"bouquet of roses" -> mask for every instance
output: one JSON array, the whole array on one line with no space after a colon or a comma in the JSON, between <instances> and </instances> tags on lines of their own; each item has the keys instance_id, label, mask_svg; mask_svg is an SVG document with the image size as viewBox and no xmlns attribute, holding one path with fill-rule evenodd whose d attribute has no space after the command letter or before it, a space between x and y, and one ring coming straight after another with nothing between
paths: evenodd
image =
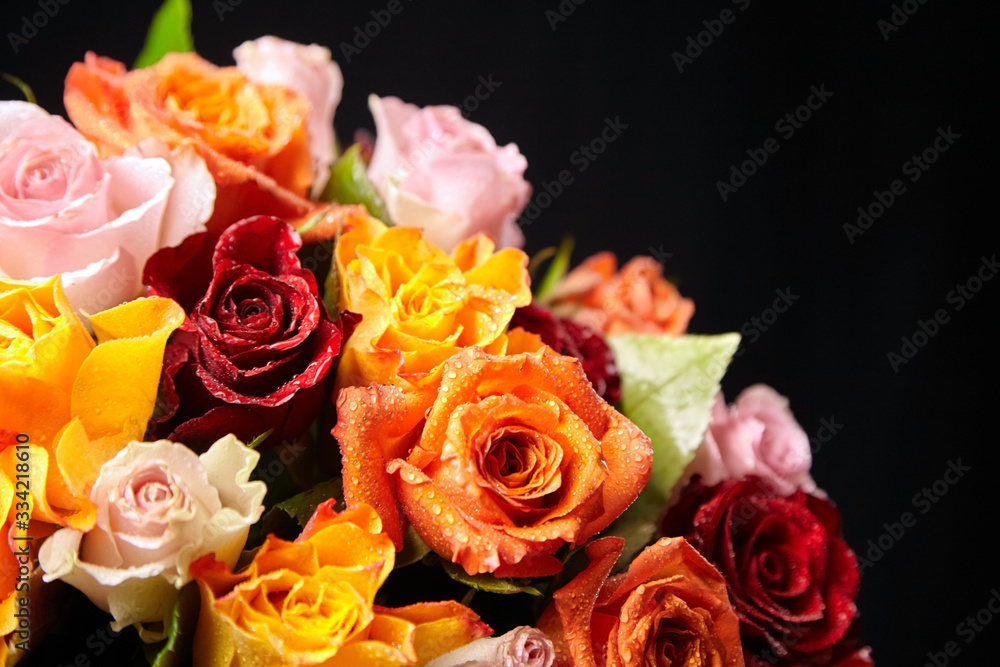
<instances>
[{"instance_id":1,"label":"bouquet of roses","mask_svg":"<svg viewBox=\"0 0 1000 667\"><path fill-rule=\"evenodd\" d=\"M216 67L190 51L183 4L170 0L156 19L135 68L91 53L68 71L64 100L71 124L27 101L0 101L0 513L5 545L0 551L0 652L6 664L52 654L51 638L75 604L103 622L139 665L872 665L856 629L859 566L841 536L838 512L810 476L810 445L783 397L765 385L750 386L728 406L718 387L740 337L686 335L694 307L646 256L619 266L611 253L599 253L569 271L569 242L528 262L517 217L530 197L525 157L449 106L418 108L394 98L370 98L377 133L338 153L332 125L343 82L328 49L264 37L235 49L236 67Z\"/></svg>"}]
</instances>

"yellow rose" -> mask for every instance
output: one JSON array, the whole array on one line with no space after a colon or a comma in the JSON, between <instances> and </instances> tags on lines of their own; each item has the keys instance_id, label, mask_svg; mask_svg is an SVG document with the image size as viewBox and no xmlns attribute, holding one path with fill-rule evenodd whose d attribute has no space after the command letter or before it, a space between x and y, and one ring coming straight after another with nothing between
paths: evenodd
<instances>
[{"instance_id":1,"label":"yellow rose","mask_svg":"<svg viewBox=\"0 0 1000 667\"><path fill-rule=\"evenodd\" d=\"M273 667L288 665L321 665L325 667L361 665L420 665L492 632L471 610L455 602L421 603L394 610L373 605L374 596L393 568L395 551L376 512L366 504L336 514L332 500L320 505L301 535L292 543L270 535L247 568L236 574L210 556L193 563L191 570L201 589L202 605L195 637L194 667L228 667L233 664Z\"/></svg>"},{"instance_id":2,"label":"yellow rose","mask_svg":"<svg viewBox=\"0 0 1000 667\"><path fill-rule=\"evenodd\" d=\"M397 385L405 390L429 388L437 382L444 361L463 348L477 346L493 354L505 354L507 347L506 329L515 309L531 302L526 254L512 247L494 253L494 243L484 235L477 235L459 244L451 257L425 239L418 228L389 227L369 216L353 216L347 221L351 228L339 240L336 251L341 308L360 314L363 319L344 347L337 377L337 387L366 385L372 382Z\"/></svg>"},{"instance_id":3,"label":"yellow rose","mask_svg":"<svg viewBox=\"0 0 1000 667\"><path fill-rule=\"evenodd\" d=\"M89 317L97 339L96 343L70 309L57 276L39 285L0 279L0 433L11 435L0 440L0 489L28 471L33 519L86 531L94 523L95 509L88 496L102 466L131 440L141 440L154 407L166 339L185 317L181 307L171 300L160 298L138 299ZM0 493L6 511L2 519L14 519L4 493ZM18 459L18 452L28 451L27 462ZM25 444L27 449L16 449L11 443Z\"/></svg>"}]
</instances>

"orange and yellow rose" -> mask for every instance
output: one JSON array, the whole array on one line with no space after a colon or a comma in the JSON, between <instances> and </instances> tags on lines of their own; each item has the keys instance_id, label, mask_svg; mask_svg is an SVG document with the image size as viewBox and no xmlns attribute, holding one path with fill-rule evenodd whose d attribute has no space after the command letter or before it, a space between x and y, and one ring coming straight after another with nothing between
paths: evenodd
<instances>
[{"instance_id":1,"label":"orange and yellow rose","mask_svg":"<svg viewBox=\"0 0 1000 667\"><path fill-rule=\"evenodd\" d=\"M556 652L556 667L623 667L640 664L652 667L743 667L744 661L739 632L739 621L729 601L725 581L720 573L683 538L662 538L637 556L626 573L607 578L621 552L624 541L616 536L598 539L586 548L591 563L583 572L554 594L552 601L537 624L552 639Z\"/></svg>"},{"instance_id":2,"label":"orange and yellow rose","mask_svg":"<svg viewBox=\"0 0 1000 667\"><path fill-rule=\"evenodd\" d=\"M202 606L195 637L194 660L195 667L229 667L234 664L276 667L287 665L322 665L326 667L361 665L420 665L492 632L471 610L455 602L432 602L391 609L374 605L374 596L393 568L395 551L373 508L362 505L337 514L331 500L319 506L301 535L292 543L270 535L247 568L235 574L209 556L191 565L201 590Z\"/></svg>"},{"instance_id":3,"label":"orange and yellow rose","mask_svg":"<svg viewBox=\"0 0 1000 667\"><path fill-rule=\"evenodd\" d=\"M616 257L610 252L600 252L590 257L563 278L546 298L553 312L599 330L608 335L635 333L682 335L694 313L694 304L691 299L683 298L675 286L663 277L661 264L650 257L644 256L635 257L618 270Z\"/></svg>"},{"instance_id":4,"label":"orange and yellow rose","mask_svg":"<svg viewBox=\"0 0 1000 667\"><path fill-rule=\"evenodd\" d=\"M344 347L337 377L337 387L365 385L371 382L397 385L407 390L434 391L443 362L462 349L477 346L493 354L504 354L507 348L506 329L515 310L531 301L526 254L512 247L495 252L493 242L483 234L460 243L450 256L426 240L419 229L402 227L389 228L374 218L356 215L348 221L351 227L339 240L336 253L340 290L340 308L362 315L362 321Z\"/></svg>"},{"instance_id":5,"label":"orange and yellow rose","mask_svg":"<svg viewBox=\"0 0 1000 667\"><path fill-rule=\"evenodd\" d=\"M416 394L385 385L342 389L338 402L338 424L333 432L342 450L345 498L351 503L369 503L377 509L398 549L402 547L403 523L396 506L428 545L440 555L462 565L469 574L492 572L497 576L546 576L562 569L553 553L564 544L579 544L610 524L636 497L649 479L652 453L648 437L596 394L576 358L558 355L545 347L536 352L497 357L475 347L463 350L444 362L434 401L428 410Z\"/></svg>"},{"instance_id":6,"label":"orange and yellow rose","mask_svg":"<svg viewBox=\"0 0 1000 667\"><path fill-rule=\"evenodd\" d=\"M251 215L268 214L292 222L309 217L318 210L318 205L306 199L313 180L313 167L306 130L311 108L305 97L281 86L254 84L236 67L217 67L192 53L170 53L152 67L130 71L120 62L88 52L83 63L74 63L67 76L64 99L67 112L77 129L97 144L103 156L117 154L149 137L156 137L174 146L189 144L203 157L218 187L215 207L208 229L219 231L231 223Z\"/></svg>"}]
</instances>

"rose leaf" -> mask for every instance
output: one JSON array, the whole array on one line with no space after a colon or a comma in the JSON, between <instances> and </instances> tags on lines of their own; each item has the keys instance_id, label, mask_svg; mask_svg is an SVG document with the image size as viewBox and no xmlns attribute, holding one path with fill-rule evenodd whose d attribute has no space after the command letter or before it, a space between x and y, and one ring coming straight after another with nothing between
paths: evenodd
<instances>
[{"instance_id":1,"label":"rose leaf","mask_svg":"<svg viewBox=\"0 0 1000 667\"><path fill-rule=\"evenodd\" d=\"M183 664L190 654L200 606L200 594L196 582L190 582L180 590L164 620L164 632L166 636L163 641L143 646L151 667L172 667Z\"/></svg>"},{"instance_id":2,"label":"rose leaf","mask_svg":"<svg viewBox=\"0 0 1000 667\"><path fill-rule=\"evenodd\" d=\"M627 543L623 559L630 560L629 551L641 549L652 536L657 522L686 466L694 456L709 423L712 404L721 379L740 341L740 334L728 333L714 336L685 335L677 337L629 334L608 337L621 378L622 412L650 438L654 453L650 481L637 500L605 533L626 537Z\"/></svg>"},{"instance_id":3,"label":"rose leaf","mask_svg":"<svg viewBox=\"0 0 1000 667\"><path fill-rule=\"evenodd\" d=\"M535 596L543 595L539 590L527 584L528 579L508 578L500 578L488 573L469 575L461 565L443 559L439 559L446 573L454 580L476 590L500 594L508 594L525 593Z\"/></svg>"},{"instance_id":4,"label":"rose leaf","mask_svg":"<svg viewBox=\"0 0 1000 667\"><path fill-rule=\"evenodd\" d=\"M318 483L311 488L275 505L273 511L279 509L283 511L289 516L297 521L300 527L304 528L314 513L317 507L325 501L331 498L338 498L337 511L344 510L342 500L343 496L342 481L339 477Z\"/></svg>"},{"instance_id":5,"label":"rose leaf","mask_svg":"<svg viewBox=\"0 0 1000 667\"><path fill-rule=\"evenodd\" d=\"M192 11L189 0L165 0L154 16L149 28L144 45L133 67L136 69L148 67L158 62L166 54L170 52L184 53L194 51L193 39L191 31Z\"/></svg>"},{"instance_id":6,"label":"rose leaf","mask_svg":"<svg viewBox=\"0 0 1000 667\"><path fill-rule=\"evenodd\" d=\"M361 148L358 143L347 149L330 168L330 177L320 199L327 202L336 202L340 204L363 204L371 215L389 224L389 218L381 198L368 177L366 167L360 154Z\"/></svg>"}]
</instances>

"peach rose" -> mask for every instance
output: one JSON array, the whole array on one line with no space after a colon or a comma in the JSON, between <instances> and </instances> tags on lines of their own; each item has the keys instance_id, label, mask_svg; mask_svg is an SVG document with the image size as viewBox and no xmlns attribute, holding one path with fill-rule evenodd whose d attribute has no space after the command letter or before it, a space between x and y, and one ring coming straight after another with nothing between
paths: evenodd
<instances>
[{"instance_id":1,"label":"peach rose","mask_svg":"<svg viewBox=\"0 0 1000 667\"><path fill-rule=\"evenodd\" d=\"M343 452L344 490L348 503L368 503L377 508L398 549L402 547L402 524L396 504L426 543L441 556L462 565L469 574L492 572L497 576L546 576L559 571L562 565L552 554L564 544L580 544L606 526L632 503L649 479L652 454L649 440L638 428L596 395L576 358L560 356L548 349L510 356L493 356L475 347L460 351L444 363L438 394L429 409L410 394L389 385L342 389L338 401L338 423L333 432Z\"/></svg>"},{"instance_id":2,"label":"peach rose","mask_svg":"<svg viewBox=\"0 0 1000 667\"><path fill-rule=\"evenodd\" d=\"M493 353L502 354L507 346L506 328L516 308L528 304L531 298L525 253L513 247L494 253L494 244L482 234L462 242L450 257L422 236L419 230L406 227L387 227L377 219L356 215L348 220L351 229L342 235L336 249L340 294L339 308L360 314L363 319L345 344L337 376L337 387L374 383L399 385L407 390L430 386L438 380L442 363L458 351L475 345Z\"/></svg>"},{"instance_id":3,"label":"peach rose","mask_svg":"<svg viewBox=\"0 0 1000 667\"><path fill-rule=\"evenodd\" d=\"M419 665L492 632L471 610L455 602L425 602L394 610L374 605L374 596L392 570L395 556L392 541L382 532L381 521L372 508L363 505L336 514L332 499L319 506L301 535L292 543L270 535L247 568L235 574L225 565L206 556L191 567L202 593L202 606L195 637L194 666L256 665L263 667L322 665L326 667L361 665Z\"/></svg>"},{"instance_id":4,"label":"peach rose","mask_svg":"<svg viewBox=\"0 0 1000 667\"><path fill-rule=\"evenodd\" d=\"M190 145L204 158L217 186L216 206L208 227L216 232L241 218L259 214L272 215L290 222L312 217L321 207L305 199L317 176L307 130L310 114L320 115L327 109L311 109L308 99L284 86L252 83L246 73L235 67L216 67L193 53L169 53L152 67L127 72L124 64L88 52L83 63L74 64L67 75L64 102L70 118L81 132L96 143L103 155L119 154L148 137L157 137L171 146ZM324 125L332 122L332 116L323 120ZM255 77L261 68L254 67Z\"/></svg>"},{"instance_id":5,"label":"peach rose","mask_svg":"<svg viewBox=\"0 0 1000 667\"><path fill-rule=\"evenodd\" d=\"M39 282L61 273L63 289L74 310L94 313L140 296L143 263L159 248L179 244L187 235L202 231L213 210L216 187L202 159L188 146L170 151L163 143L151 138L126 151L123 155L100 159L96 147L63 119L27 102L0 101L0 276Z\"/></svg>"},{"instance_id":6,"label":"peach rose","mask_svg":"<svg viewBox=\"0 0 1000 667\"><path fill-rule=\"evenodd\" d=\"M558 667L622 667L641 664L650 667L743 667L744 663L739 631L739 621L729 602L725 581L720 573L682 538L663 538L640 553L625 573L606 579L620 554L625 540L607 536L587 546L590 564L582 573L554 594L553 601L539 620L538 626L552 638L556 649Z\"/></svg>"},{"instance_id":7,"label":"peach rose","mask_svg":"<svg viewBox=\"0 0 1000 667\"><path fill-rule=\"evenodd\" d=\"M522 178L528 163L514 143L499 147L487 129L464 119L457 107L443 106L418 107L393 97L379 98L373 95L368 101L375 120L377 136L368 175L385 202L393 222L398 225L421 228L427 238L448 252L474 233L485 233L500 247L521 247L525 240L516 220L531 195L531 186Z\"/></svg>"},{"instance_id":8,"label":"peach rose","mask_svg":"<svg viewBox=\"0 0 1000 667\"><path fill-rule=\"evenodd\" d=\"M38 559L47 581L61 579L86 594L94 604L112 615L114 631L130 624L161 621L180 588L190 580L189 568L192 561L209 553L233 567L245 544L250 526L262 515L266 484L248 479L260 456L231 435L219 440L199 456L185 446L163 440L155 442L132 442L103 466L89 497L97 508L96 525L86 533L70 528L60 529L42 544Z\"/></svg>"},{"instance_id":9,"label":"peach rose","mask_svg":"<svg viewBox=\"0 0 1000 667\"><path fill-rule=\"evenodd\" d=\"M593 327L609 335L628 333L641 333L679 335L685 333L688 323L694 312L694 303L690 299L682 298L676 287L662 277L662 266L650 257L641 256L633 258L618 271L615 256L609 252L601 252L589 258L566 275L546 298L546 302L554 313Z\"/></svg>"}]
</instances>

